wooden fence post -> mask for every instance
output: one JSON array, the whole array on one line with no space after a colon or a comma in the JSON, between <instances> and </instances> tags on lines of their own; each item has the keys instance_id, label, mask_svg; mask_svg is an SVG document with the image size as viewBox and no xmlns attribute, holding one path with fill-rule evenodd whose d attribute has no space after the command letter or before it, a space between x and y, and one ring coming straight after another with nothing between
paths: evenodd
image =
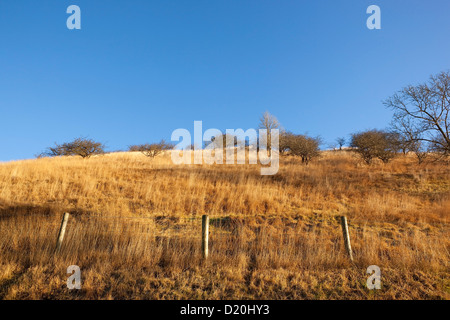
<instances>
[{"instance_id":1,"label":"wooden fence post","mask_svg":"<svg viewBox=\"0 0 450 320\"><path fill-rule=\"evenodd\" d=\"M56 252L60 250L64 237L68 221L69 217L69 213L65 212L67 213L64 213L57 241L56 246Z\"/></svg>"},{"instance_id":2,"label":"wooden fence post","mask_svg":"<svg viewBox=\"0 0 450 320\"><path fill-rule=\"evenodd\" d=\"M208 256L208 246L209 226L209 216L207 215L203 215L202 218L202 251L203 259L205 259L206 260Z\"/></svg>"},{"instance_id":3,"label":"wooden fence post","mask_svg":"<svg viewBox=\"0 0 450 320\"><path fill-rule=\"evenodd\" d=\"M352 252L350 239L347 221L347 219L345 216L341 216L341 222L344 240L346 250L349 256L351 261L353 262L353 257Z\"/></svg>"},{"instance_id":4,"label":"wooden fence post","mask_svg":"<svg viewBox=\"0 0 450 320\"><path fill-rule=\"evenodd\" d=\"M243 245L243 222L242 224L239 220L236 225L234 234L237 240L237 244L238 250L242 250L241 249Z\"/></svg>"}]
</instances>

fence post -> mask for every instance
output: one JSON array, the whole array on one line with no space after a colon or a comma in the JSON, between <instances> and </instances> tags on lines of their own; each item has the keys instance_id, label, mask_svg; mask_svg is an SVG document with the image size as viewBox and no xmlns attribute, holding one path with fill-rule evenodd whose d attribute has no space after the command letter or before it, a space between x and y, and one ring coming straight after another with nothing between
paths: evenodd
<instances>
[{"instance_id":1,"label":"fence post","mask_svg":"<svg viewBox=\"0 0 450 320\"><path fill-rule=\"evenodd\" d=\"M203 259L205 259L206 260L208 256L208 246L209 226L209 216L207 215L203 215L202 218L202 251Z\"/></svg>"},{"instance_id":2,"label":"fence post","mask_svg":"<svg viewBox=\"0 0 450 320\"><path fill-rule=\"evenodd\" d=\"M65 212L67 213L64 213L57 241L56 246L56 252L60 250L64 237L68 221L69 217L69 213Z\"/></svg>"},{"instance_id":3,"label":"fence post","mask_svg":"<svg viewBox=\"0 0 450 320\"><path fill-rule=\"evenodd\" d=\"M353 262L353 257L352 252L350 239L347 221L347 219L345 216L341 216L341 222L344 240L346 250L349 256L351 261Z\"/></svg>"},{"instance_id":4,"label":"fence post","mask_svg":"<svg viewBox=\"0 0 450 320\"><path fill-rule=\"evenodd\" d=\"M237 242L238 250L242 250L241 249L243 245L243 222L242 224L239 220L236 225L235 231L235 235L237 239Z\"/></svg>"}]
</instances>

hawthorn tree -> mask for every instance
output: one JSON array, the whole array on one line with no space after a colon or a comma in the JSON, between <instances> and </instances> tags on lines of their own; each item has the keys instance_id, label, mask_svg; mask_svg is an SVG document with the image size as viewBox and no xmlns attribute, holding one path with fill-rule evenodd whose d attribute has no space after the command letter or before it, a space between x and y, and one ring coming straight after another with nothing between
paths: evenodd
<instances>
[{"instance_id":1,"label":"hawthorn tree","mask_svg":"<svg viewBox=\"0 0 450 320\"><path fill-rule=\"evenodd\" d=\"M51 157L60 156L80 156L83 158L88 158L93 155L103 154L105 147L102 143L89 139L80 137L73 140L73 141L61 144L55 143L55 147L50 147L45 151L38 156L47 156Z\"/></svg>"},{"instance_id":2,"label":"hawthorn tree","mask_svg":"<svg viewBox=\"0 0 450 320\"><path fill-rule=\"evenodd\" d=\"M294 134L290 132L283 132L280 136L280 143L279 145L280 153L287 154L292 154L290 155L301 157L303 163L307 165L315 158L317 158L320 154L320 149L321 139L317 137L310 137L306 135Z\"/></svg>"},{"instance_id":3,"label":"hawthorn tree","mask_svg":"<svg viewBox=\"0 0 450 320\"><path fill-rule=\"evenodd\" d=\"M149 144L150 143L129 146L129 151L138 151L142 153L146 156L151 158L155 158L158 155L163 153L164 151L169 150L173 148L173 145L165 142L165 140L161 140L159 143L155 143Z\"/></svg>"},{"instance_id":4,"label":"hawthorn tree","mask_svg":"<svg viewBox=\"0 0 450 320\"><path fill-rule=\"evenodd\" d=\"M351 135L351 145L357 153L359 153L362 158L367 164L371 164L373 159L377 158L384 162L382 163L387 163L396 156L398 149L398 139L397 134L381 130L372 129L367 131L355 133Z\"/></svg>"},{"instance_id":5,"label":"hawthorn tree","mask_svg":"<svg viewBox=\"0 0 450 320\"><path fill-rule=\"evenodd\" d=\"M343 137L338 137L336 140L337 143L339 147L339 150L342 150L342 148L345 144L346 143L346 139Z\"/></svg>"},{"instance_id":6,"label":"hawthorn tree","mask_svg":"<svg viewBox=\"0 0 450 320\"><path fill-rule=\"evenodd\" d=\"M295 135L292 140L290 147L291 153L292 155L301 157L303 163L308 165L310 161L314 158L316 158L320 155L320 151L319 147L321 143L320 138L316 137L316 138L303 135Z\"/></svg>"}]
</instances>

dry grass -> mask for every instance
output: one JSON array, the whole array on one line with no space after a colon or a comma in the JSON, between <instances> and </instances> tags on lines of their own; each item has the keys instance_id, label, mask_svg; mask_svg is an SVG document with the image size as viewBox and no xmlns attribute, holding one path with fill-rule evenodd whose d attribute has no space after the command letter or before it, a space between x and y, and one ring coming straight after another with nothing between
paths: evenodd
<instances>
[{"instance_id":1,"label":"dry grass","mask_svg":"<svg viewBox=\"0 0 450 320\"><path fill-rule=\"evenodd\" d=\"M450 172L447 165L435 163L418 166L413 158L401 157L386 165L377 163L369 168L348 152L325 152L317 162L304 167L294 158L281 158L279 174L272 176L260 176L259 166L251 165L188 165L174 166L167 155L151 160L140 154L122 153L100 156L85 160L73 157L22 161L0 164L0 299L345 299L446 299L450 298L449 253ZM210 259L206 263L201 261L200 244L201 214L211 215ZM345 254L338 217L345 214L349 219L355 263L350 264ZM58 256L53 253L61 215L65 211L72 212L63 248ZM382 290L371 291L366 288L366 267L374 264L380 266L382 273ZM82 290L66 289L66 268L73 264L80 265L82 272Z\"/></svg>"}]
</instances>

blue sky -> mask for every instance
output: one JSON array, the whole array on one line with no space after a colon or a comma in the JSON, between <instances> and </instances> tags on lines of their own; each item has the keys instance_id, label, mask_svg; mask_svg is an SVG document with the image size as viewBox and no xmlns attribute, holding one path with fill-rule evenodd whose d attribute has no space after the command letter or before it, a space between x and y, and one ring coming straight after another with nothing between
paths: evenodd
<instances>
[{"instance_id":1,"label":"blue sky","mask_svg":"<svg viewBox=\"0 0 450 320\"><path fill-rule=\"evenodd\" d=\"M382 101L406 85L424 82L431 75L450 68L450 18L450 1L352 0L330 1L242 0L176 1L126 0L102 1L96 0L12 1L0 0L0 161L30 158L55 142L61 143L79 136L85 136L104 142L110 150L126 149L128 145L169 139L173 129L184 128L193 131L193 120L203 120L203 128L234 129L256 128L260 114L267 110L276 116L285 128L294 132L320 135L327 143L358 130L387 127L392 113L382 105ZM366 8L372 4L380 6L382 14L382 30L368 30ZM73 3L81 8L81 30L67 30L67 7Z\"/></svg>"}]
</instances>

